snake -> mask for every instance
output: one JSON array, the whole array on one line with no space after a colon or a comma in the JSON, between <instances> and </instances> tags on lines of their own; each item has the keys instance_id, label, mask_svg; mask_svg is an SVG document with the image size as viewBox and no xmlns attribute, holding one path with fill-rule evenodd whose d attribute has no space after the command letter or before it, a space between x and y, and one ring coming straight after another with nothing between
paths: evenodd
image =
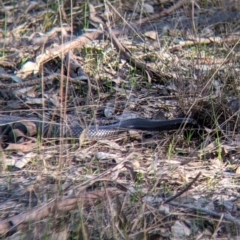
<instances>
[{"instance_id":1,"label":"snake","mask_svg":"<svg viewBox=\"0 0 240 240\"><path fill-rule=\"evenodd\" d=\"M22 117L6 115L0 115L0 134L9 136L15 133L11 130L16 129L21 130L23 133L30 136L40 134L44 137L48 137L50 132L50 137L59 137L61 136L75 138L79 138L84 132L84 136L88 139L99 139L109 137L115 135L131 130L152 131L159 132L169 130L174 130L178 129L182 126L187 128L191 127L199 127L197 121L191 118L179 118L168 120L155 120L143 118L132 118L123 120L112 124L106 125L91 125L85 128L79 124L73 124L75 125L67 124L61 125L57 123L42 121L38 119L34 119ZM29 122L32 130L30 135L28 132ZM10 138L12 139L15 137L11 136Z\"/></svg>"}]
</instances>

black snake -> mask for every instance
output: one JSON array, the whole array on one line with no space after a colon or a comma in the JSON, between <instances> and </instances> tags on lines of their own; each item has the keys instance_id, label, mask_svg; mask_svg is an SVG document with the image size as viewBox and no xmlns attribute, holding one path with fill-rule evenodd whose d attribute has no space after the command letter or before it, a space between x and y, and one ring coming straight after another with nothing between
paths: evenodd
<instances>
[{"instance_id":1,"label":"black snake","mask_svg":"<svg viewBox=\"0 0 240 240\"><path fill-rule=\"evenodd\" d=\"M84 128L79 124L69 125L67 124L62 126L62 128L60 124L50 122L42 121L35 119L14 116L4 115L0 115L0 136L9 136L14 134L12 130L16 129L21 130L25 134L30 136L40 134L45 137L48 136L50 131L50 137L57 137L61 136L68 137L79 138L83 132L87 139L96 139L103 138L115 135L133 129L133 130L152 131L159 131L179 129L181 127L198 127L198 123L194 119L188 118L178 118L171 120L165 120L163 121L138 118L123 120L113 124L100 126L94 125ZM29 128L29 122L32 134L29 134L29 130L27 129L26 124ZM60 129L62 129L62 133L60 135ZM9 137L13 138L14 136Z\"/></svg>"}]
</instances>

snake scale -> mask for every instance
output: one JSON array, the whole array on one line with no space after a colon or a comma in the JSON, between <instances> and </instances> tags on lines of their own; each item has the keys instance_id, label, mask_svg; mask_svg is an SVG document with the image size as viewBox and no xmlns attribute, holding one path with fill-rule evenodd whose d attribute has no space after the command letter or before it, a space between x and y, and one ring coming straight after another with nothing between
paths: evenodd
<instances>
[{"instance_id":1,"label":"snake scale","mask_svg":"<svg viewBox=\"0 0 240 240\"><path fill-rule=\"evenodd\" d=\"M57 123L48 122L35 119L21 117L15 116L4 115L0 115L0 135L9 136L12 134L12 130L15 129L21 130L25 134L31 136L35 135L40 134L45 137L49 137L49 129L50 131L50 137L58 137L60 136L78 138L84 132L86 139L96 139L103 138L119 134L119 133L128 131L129 130L156 131L172 130L177 129L181 127L198 127L198 123L194 119L188 118L178 118L171 120L166 120L162 121L158 120L153 120L141 118L136 118L124 120L118 122L113 124L99 126L95 125L91 125L86 128L83 127L79 124L69 125L65 124L62 126ZM29 122L32 130L30 135L26 126L27 125L29 127ZM62 129L62 133L60 135L60 129Z\"/></svg>"}]
</instances>

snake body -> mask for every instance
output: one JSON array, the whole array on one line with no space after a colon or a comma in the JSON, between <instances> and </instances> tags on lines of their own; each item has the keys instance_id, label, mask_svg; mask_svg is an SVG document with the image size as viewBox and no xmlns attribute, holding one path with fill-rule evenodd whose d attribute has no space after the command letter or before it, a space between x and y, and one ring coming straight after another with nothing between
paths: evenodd
<instances>
[{"instance_id":1,"label":"snake body","mask_svg":"<svg viewBox=\"0 0 240 240\"><path fill-rule=\"evenodd\" d=\"M102 138L102 137L106 137L118 134L118 133L130 130L155 131L157 131L161 132L161 131L178 129L182 126L185 126L190 127L197 126L197 122L193 119L187 118L179 118L171 120L166 120L162 121L158 120L154 120L138 118L133 118L135 119L130 119L124 120L114 124L102 126L90 126L87 130L86 134L88 138L95 138L96 136ZM75 131L76 135L80 135L78 134L80 133Z\"/></svg>"},{"instance_id":2,"label":"snake body","mask_svg":"<svg viewBox=\"0 0 240 240\"><path fill-rule=\"evenodd\" d=\"M94 125L84 128L80 124L70 125L66 125L62 126L63 130L61 136L69 137L78 138L83 132L87 139L96 139L103 138L119 134L119 133L128 131L129 130L156 131L172 130L177 129L181 127L197 127L198 123L194 119L188 118L178 118L171 120L165 120L163 121L138 118L123 120L113 124L100 126ZM23 129L23 125L28 122L33 123L36 128L35 133L40 133L43 137L49 136L49 129L50 131L50 137L60 137L60 132L61 126L60 124L32 119L14 116L4 115L0 115L0 125L2 128L2 132L8 133L13 129ZM25 134L28 132L25 130Z\"/></svg>"}]
</instances>

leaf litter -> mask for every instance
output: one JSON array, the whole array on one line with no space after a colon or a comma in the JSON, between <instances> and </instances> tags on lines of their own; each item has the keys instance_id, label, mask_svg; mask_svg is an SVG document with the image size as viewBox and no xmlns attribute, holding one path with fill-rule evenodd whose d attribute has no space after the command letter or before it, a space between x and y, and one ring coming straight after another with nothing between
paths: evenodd
<instances>
[{"instance_id":1,"label":"leaf litter","mask_svg":"<svg viewBox=\"0 0 240 240\"><path fill-rule=\"evenodd\" d=\"M49 6L43 1L26 1L14 5L11 1L3 1L0 13L1 37L0 80L1 114L58 121L71 117L85 126L92 124L104 124L114 120L134 116L149 118L162 115L169 119L184 116L192 117L198 120L205 128L201 136L182 131L155 133L129 133L93 142L86 139L76 140L34 138L34 134L27 135L14 129L20 139L14 144L1 139L1 149L2 171L0 179L1 208L0 235L5 238L32 238L67 239L71 238L86 239L218 239L239 237L239 146L238 124L239 110L237 103L239 99L238 89L239 81L239 6L237 1L217 1L204 3L200 1L145 1L144 5L135 5L128 1L109 2L91 1L91 5L73 1L72 5L65 1L61 7L53 0ZM104 115L109 109L111 105L111 114Z\"/></svg>"}]
</instances>

